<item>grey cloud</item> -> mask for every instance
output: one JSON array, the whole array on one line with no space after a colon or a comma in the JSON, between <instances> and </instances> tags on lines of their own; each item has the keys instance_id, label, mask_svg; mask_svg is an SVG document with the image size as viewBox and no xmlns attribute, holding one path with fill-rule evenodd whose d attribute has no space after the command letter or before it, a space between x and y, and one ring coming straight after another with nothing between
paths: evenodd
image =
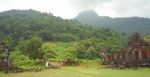
<instances>
[{"instance_id":1,"label":"grey cloud","mask_svg":"<svg viewBox=\"0 0 150 77\"><path fill-rule=\"evenodd\" d=\"M150 12L148 12L150 5L150 1L148 0L123 0L125 1L115 0L117 1L116 4L113 4L113 9L117 14L118 12L118 16L139 16L146 17L149 15L146 15L150 13ZM146 13L147 12L149 13Z\"/></svg>"},{"instance_id":2,"label":"grey cloud","mask_svg":"<svg viewBox=\"0 0 150 77\"><path fill-rule=\"evenodd\" d=\"M122 17L135 16L150 17L150 11L148 11L150 7L150 0L70 0L71 6L74 8L72 9L77 9L75 10L79 12L81 11L89 9L97 9L97 8L101 9L103 6L103 5L107 4L111 4L112 5L108 8L112 8L110 10L114 12L115 13L117 13L114 15L118 15L115 17L120 17L120 16ZM101 13L103 13L102 10ZM103 9L105 9L104 7Z\"/></svg>"},{"instance_id":3,"label":"grey cloud","mask_svg":"<svg viewBox=\"0 0 150 77\"><path fill-rule=\"evenodd\" d=\"M75 7L76 8L80 9L80 10L93 9L97 7L97 5L102 4L100 3L104 3L112 0L70 0L71 5Z\"/></svg>"}]
</instances>

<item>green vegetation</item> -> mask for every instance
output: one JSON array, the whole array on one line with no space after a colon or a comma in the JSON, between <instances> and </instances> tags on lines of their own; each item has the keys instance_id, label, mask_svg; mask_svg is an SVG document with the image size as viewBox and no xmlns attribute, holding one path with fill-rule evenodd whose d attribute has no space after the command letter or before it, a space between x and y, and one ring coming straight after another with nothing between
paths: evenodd
<instances>
[{"instance_id":1,"label":"green vegetation","mask_svg":"<svg viewBox=\"0 0 150 77\"><path fill-rule=\"evenodd\" d=\"M29 40L21 41L19 43L19 48L22 52L24 54L28 57L32 59L41 59L43 55L41 51L40 50L41 44L42 46L42 41L40 37L34 37Z\"/></svg>"},{"instance_id":2,"label":"green vegetation","mask_svg":"<svg viewBox=\"0 0 150 77\"><path fill-rule=\"evenodd\" d=\"M149 69L142 68L137 70L127 69L124 70L110 69L103 68L99 65L97 65L97 60L100 60L100 56L97 54L103 49L108 49L109 53L115 52L116 50L117 49L122 48L127 46L127 38L125 35L117 33L108 28L92 27L89 25L83 24L75 20L68 20L53 16L52 14L37 12L39 11L29 10L9 10L11 11L1 12L0 15L0 41L3 41L11 53L10 55L13 62L14 66L25 69L29 69L34 68L43 67L42 65L38 64L38 61L43 60L47 60L52 61L50 60L61 61L77 61L81 63L81 65L77 66L73 66L63 67L59 69L48 69L38 72L28 72L13 74L15 73L4 74L0 72L0 76L3 77L35 77L33 76L39 77L43 76L58 77L73 77L71 76L77 77L75 76L84 77L127 77L125 76L132 77L148 77L149 75L148 71L150 71ZM93 60L89 62L88 60ZM0 54L1 57L3 55L1 54Z\"/></svg>"},{"instance_id":3,"label":"green vegetation","mask_svg":"<svg viewBox=\"0 0 150 77\"><path fill-rule=\"evenodd\" d=\"M32 67L36 66L36 61L34 60L29 59L29 58L22 54L19 50L15 49L12 53L11 51L11 57L13 61L13 64L18 67L21 68L26 68L24 69L29 68L34 68Z\"/></svg>"},{"instance_id":4,"label":"green vegetation","mask_svg":"<svg viewBox=\"0 0 150 77\"><path fill-rule=\"evenodd\" d=\"M39 72L31 72L17 73L13 73L5 74L1 72L0 73L1 77L149 77L150 75L149 73L150 69L146 68L134 69L126 69L122 70L116 69L106 68L108 69L104 68L100 68L102 67L98 65L97 67L97 65L93 66L94 65L90 66L87 67L87 63L86 65L77 66L63 67L59 69L49 69Z\"/></svg>"},{"instance_id":5,"label":"green vegetation","mask_svg":"<svg viewBox=\"0 0 150 77\"><path fill-rule=\"evenodd\" d=\"M86 25L74 20L65 20L61 18L53 16L52 14L37 12L39 11L29 10L12 10L8 11L2 12L0 14L0 39L5 42L8 47L8 48L13 50L14 48L19 49L19 53L20 52L28 58L32 60L41 59L45 59L47 60L52 59L61 60L65 60L72 59L70 60L83 59L99 59L99 57L98 52L102 49L107 48L105 49L109 49L109 52L114 52L116 48L121 48L125 46L126 46L126 41L127 41L126 37L115 32L109 29L105 28L93 27L88 26L90 25Z\"/></svg>"},{"instance_id":6,"label":"green vegetation","mask_svg":"<svg viewBox=\"0 0 150 77\"><path fill-rule=\"evenodd\" d=\"M41 13L37 11L31 10L21 10L23 11L17 10L10 10L12 11L8 11L0 13L0 33L4 35L7 35L12 38L14 42L19 42L17 41L23 40L30 39L35 36L41 37L44 41L64 41L62 42L74 41L83 40L89 38L94 37L98 39L102 39L113 36L116 33L108 29L95 28L91 27L86 27L89 25L84 25L77 21L73 20L65 20L58 17L53 16L45 13Z\"/></svg>"},{"instance_id":7,"label":"green vegetation","mask_svg":"<svg viewBox=\"0 0 150 77\"><path fill-rule=\"evenodd\" d=\"M144 35L144 39L146 42L150 42L150 35L146 35L145 37Z\"/></svg>"}]
</instances>

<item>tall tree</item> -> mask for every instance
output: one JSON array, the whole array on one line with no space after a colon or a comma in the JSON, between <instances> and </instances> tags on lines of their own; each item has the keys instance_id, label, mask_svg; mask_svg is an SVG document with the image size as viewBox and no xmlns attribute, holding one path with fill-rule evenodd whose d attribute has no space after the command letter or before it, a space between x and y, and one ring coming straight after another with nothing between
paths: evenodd
<instances>
[{"instance_id":1,"label":"tall tree","mask_svg":"<svg viewBox=\"0 0 150 77\"><path fill-rule=\"evenodd\" d=\"M39 37L34 37L29 40L27 40L19 42L19 48L23 53L24 54L30 58L32 59L36 59L39 58L39 59L43 58L43 54L40 49L42 44L42 39Z\"/></svg>"}]
</instances>

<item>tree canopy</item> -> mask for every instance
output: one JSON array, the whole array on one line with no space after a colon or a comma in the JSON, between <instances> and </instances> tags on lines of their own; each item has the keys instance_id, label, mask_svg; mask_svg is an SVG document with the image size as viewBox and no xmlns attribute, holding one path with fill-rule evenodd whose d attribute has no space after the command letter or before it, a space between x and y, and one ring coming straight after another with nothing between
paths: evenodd
<instances>
[{"instance_id":1,"label":"tree canopy","mask_svg":"<svg viewBox=\"0 0 150 77\"><path fill-rule=\"evenodd\" d=\"M126 45L126 37L115 32L108 28L93 27L89 25L85 24L83 24L75 20L69 19L63 19L59 17L54 16L50 13L43 13L33 10L8 10L10 11L0 12L0 40L1 40L5 41L7 45L11 48L18 47L23 54L32 59L43 58L47 59L52 58L72 59L77 59L75 58L82 59L94 59L98 57L97 53L102 49L105 48L110 49L111 52L115 51L116 48L120 48ZM56 44L54 44L58 42L59 44L61 41L62 45ZM56 52L58 51L63 51L61 52Z\"/></svg>"}]
</instances>

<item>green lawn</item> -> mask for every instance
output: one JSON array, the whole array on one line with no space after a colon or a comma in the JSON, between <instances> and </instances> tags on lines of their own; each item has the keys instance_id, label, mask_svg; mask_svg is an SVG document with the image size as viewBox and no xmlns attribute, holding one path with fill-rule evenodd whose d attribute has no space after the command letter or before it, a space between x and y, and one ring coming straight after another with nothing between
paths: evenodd
<instances>
[{"instance_id":1,"label":"green lawn","mask_svg":"<svg viewBox=\"0 0 150 77\"><path fill-rule=\"evenodd\" d=\"M0 75L0 77L150 77L150 68L146 68L134 69L123 69L125 70L111 69L109 67L109 69L97 67L88 66L90 67L84 66L71 66L69 67L63 67L59 69L50 69L44 70L40 72L31 72L17 73L13 73L5 74L1 72Z\"/></svg>"}]
</instances>

